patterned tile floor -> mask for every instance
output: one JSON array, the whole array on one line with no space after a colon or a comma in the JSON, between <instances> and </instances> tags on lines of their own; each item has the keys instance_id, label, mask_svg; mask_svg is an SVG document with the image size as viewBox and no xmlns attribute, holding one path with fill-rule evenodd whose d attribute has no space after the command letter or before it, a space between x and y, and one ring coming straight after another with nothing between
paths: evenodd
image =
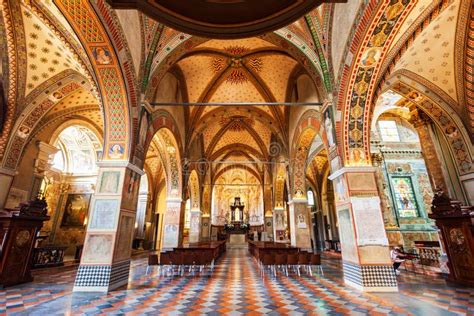
<instances>
[{"instance_id":1,"label":"patterned tile floor","mask_svg":"<svg viewBox=\"0 0 474 316\"><path fill-rule=\"evenodd\" d=\"M342 280L341 262L338 258L326 257L323 263L324 277L315 274L311 277L304 274L300 277L292 274L288 277L280 275L274 277L268 272L262 277L254 261L245 249L232 249L219 261L212 276L160 277L156 274L145 275L146 259L133 260L128 288L106 294L90 293L71 293L75 275L75 270L39 274L32 283L0 290L0 315L116 315L175 315L180 314L197 315L201 314L214 315L257 315L261 314L278 315L413 315L474 315L474 289L448 286L443 279L417 275L403 271L399 277L400 293L380 294L364 294L343 285Z\"/></svg>"}]
</instances>

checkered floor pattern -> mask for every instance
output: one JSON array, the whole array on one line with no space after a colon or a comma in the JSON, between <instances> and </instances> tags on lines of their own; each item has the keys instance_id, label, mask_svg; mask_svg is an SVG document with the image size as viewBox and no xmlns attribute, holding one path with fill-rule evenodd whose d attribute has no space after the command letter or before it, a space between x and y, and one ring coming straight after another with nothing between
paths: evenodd
<instances>
[{"instance_id":1,"label":"checkered floor pattern","mask_svg":"<svg viewBox=\"0 0 474 316\"><path fill-rule=\"evenodd\" d=\"M327 256L323 263L325 277L315 274L311 277L305 274L299 277L294 274L273 276L268 272L261 276L254 259L250 257L245 249L232 249L219 261L212 276L159 277L156 272L145 276L146 259L133 260L132 264L129 284L127 288L106 294L85 294L71 293L76 271L72 270L38 275L33 283L0 290L0 315L115 315L312 315L474 315L474 288L449 287L442 279L429 278L402 271L399 281L401 292L393 294L365 294L343 285L341 260Z\"/></svg>"}]
</instances>

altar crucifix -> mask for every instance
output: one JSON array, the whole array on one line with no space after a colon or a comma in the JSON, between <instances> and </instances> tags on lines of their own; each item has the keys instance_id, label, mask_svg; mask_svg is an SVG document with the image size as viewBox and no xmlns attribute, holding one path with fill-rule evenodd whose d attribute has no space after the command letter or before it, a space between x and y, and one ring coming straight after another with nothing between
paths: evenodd
<instances>
[{"instance_id":1,"label":"altar crucifix","mask_svg":"<svg viewBox=\"0 0 474 316\"><path fill-rule=\"evenodd\" d=\"M231 211L231 222L234 223L242 223L243 221L243 214L245 205L240 201L240 197L235 197L234 199L234 203L230 205Z\"/></svg>"}]
</instances>

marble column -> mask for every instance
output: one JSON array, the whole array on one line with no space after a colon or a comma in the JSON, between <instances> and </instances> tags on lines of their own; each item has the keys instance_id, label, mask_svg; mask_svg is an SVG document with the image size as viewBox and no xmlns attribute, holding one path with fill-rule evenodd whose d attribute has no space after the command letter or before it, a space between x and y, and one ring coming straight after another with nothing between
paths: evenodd
<instances>
[{"instance_id":1,"label":"marble column","mask_svg":"<svg viewBox=\"0 0 474 316\"><path fill-rule=\"evenodd\" d=\"M166 201L167 208L164 215L163 246L163 250L170 250L182 244L183 233L184 223L184 213L185 203L179 198L168 198Z\"/></svg>"},{"instance_id":2,"label":"marble column","mask_svg":"<svg viewBox=\"0 0 474 316\"><path fill-rule=\"evenodd\" d=\"M96 191L91 200L88 224L81 261L77 274L73 290L75 292L107 292L128 284L131 252L135 222L140 177L144 174L142 170L135 166L126 162L117 162L105 161L98 164L99 170Z\"/></svg>"},{"instance_id":3,"label":"marble column","mask_svg":"<svg viewBox=\"0 0 474 316\"><path fill-rule=\"evenodd\" d=\"M362 291L371 292L395 292L399 290L389 253L389 247L384 224L379 193L377 188L375 168L368 166L363 167L346 167L338 170L328 177L333 181L335 193L342 253L344 277L345 283Z\"/></svg>"},{"instance_id":4,"label":"marble column","mask_svg":"<svg viewBox=\"0 0 474 316\"><path fill-rule=\"evenodd\" d=\"M310 222L311 224L308 208L308 204L306 199L299 199L295 198L288 202L289 208L290 241L292 246L300 248L303 250L312 251L311 240L311 233Z\"/></svg>"}]
</instances>

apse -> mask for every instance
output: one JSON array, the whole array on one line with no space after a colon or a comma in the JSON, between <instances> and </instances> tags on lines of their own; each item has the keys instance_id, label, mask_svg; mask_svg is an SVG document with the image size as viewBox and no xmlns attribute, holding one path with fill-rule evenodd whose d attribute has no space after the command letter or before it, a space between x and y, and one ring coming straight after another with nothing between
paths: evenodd
<instances>
[{"instance_id":1,"label":"apse","mask_svg":"<svg viewBox=\"0 0 474 316\"><path fill-rule=\"evenodd\" d=\"M235 198L240 198L241 203L245 204L243 219L238 219L253 226L263 225L264 216L263 197L263 192L260 180L253 174L247 170L239 169L232 169L223 173L218 177L213 186L212 197L212 207L211 211L212 221L212 225L219 226L232 222L230 205L234 203Z\"/></svg>"}]
</instances>

